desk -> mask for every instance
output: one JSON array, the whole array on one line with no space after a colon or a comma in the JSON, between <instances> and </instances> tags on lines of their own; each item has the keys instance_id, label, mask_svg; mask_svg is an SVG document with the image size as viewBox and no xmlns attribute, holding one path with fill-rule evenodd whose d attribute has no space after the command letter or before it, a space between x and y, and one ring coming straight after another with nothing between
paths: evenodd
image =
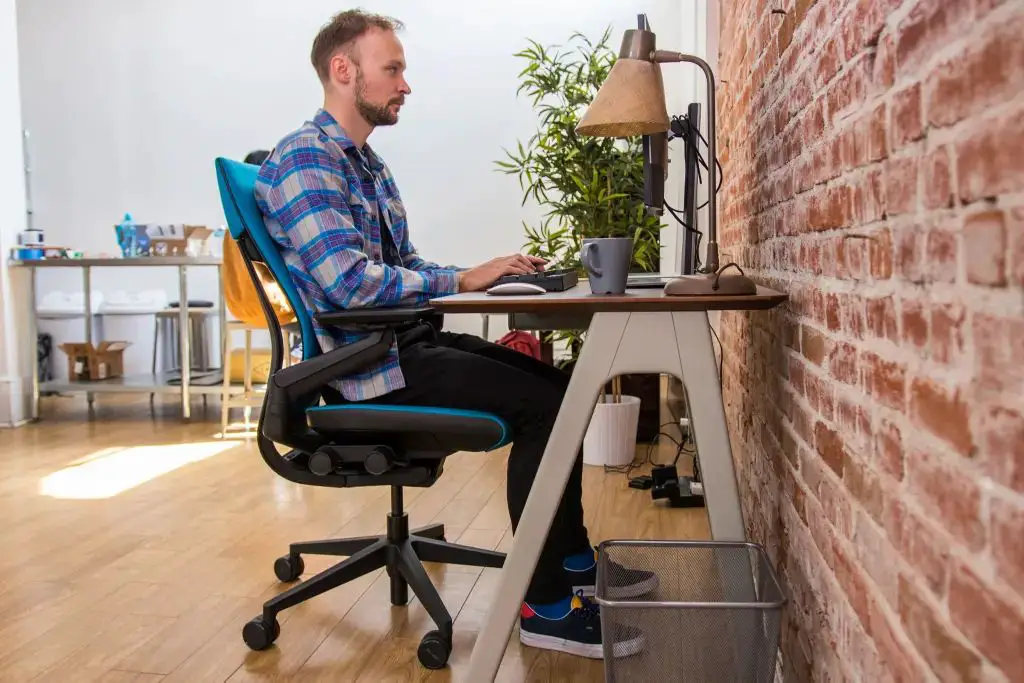
<instances>
[{"instance_id":1,"label":"desk","mask_svg":"<svg viewBox=\"0 0 1024 683\"><path fill-rule=\"evenodd\" d=\"M441 313L489 313L530 314L540 321L577 320L581 326L589 319L588 330L513 541L488 618L474 645L467 681L494 681L532 574L600 392L610 378L627 373L663 373L675 375L686 385L690 396L691 424L700 456L705 498L712 536L716 540L745 540L745 531L707 311L712 310L766 310L785 302L788 296L760 286L755 296L666 297L662 290L643 289L629 290L622 296L593 295L584 280L577 287L565 292L520 296L494 296L473 292L435 299L430 302Z\"/></svg>"},{"instance_id":2,"label":"desk","mask_svg":"<svg viewBox=\"0 0 1024 683\"><path fill-rule=\"evenodd\" d=\"M180 392L183 418L190 419L190 398L192 393L219 394L222 390L220 383L210 386L191 385L191 352L188 332L187 289L186 269L190 266L218 267L220 331L222 351L226 324L223 281L220 271L223 263L219 257L207 256L154 256L150 257L59 259L12 261L10 266L29 269L30 324L27 337L33 350L37 343L35 270L49 268L77 268L82 270L84 299L85 341L92 344L91 287L91 269L99 267L177 267L179 286L178 330L181 359L181 372L180 387L170 383L164 374L120 377L98 381L50 382L40 388L38 373L38 364L34 356L32 360L32 420L39 419L39 391L72 392L85 392L90 409L93 403L93 394L98 392L121 393L147 393Z\"/></svg>"}]
</instances>

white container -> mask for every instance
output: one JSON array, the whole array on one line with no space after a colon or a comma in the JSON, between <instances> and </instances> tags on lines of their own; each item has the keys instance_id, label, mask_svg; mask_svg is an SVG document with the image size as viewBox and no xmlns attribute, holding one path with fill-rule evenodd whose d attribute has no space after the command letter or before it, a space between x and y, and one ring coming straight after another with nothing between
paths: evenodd
<instances>
[{"instance_id":1,"label":"white container","mask_svg":"<svg viewBox=\"0 0 1024 683\"><path fill-rule=\"evenodd\" d=\"M627 465L634 459L641 400L637 396L619 395L619 401L615 403L615 396L606 393L603 402L599 401L595 406L594 412L584 438L583 459L584 464L599 466L620 466Z\"/></svg>"}]
</instances>

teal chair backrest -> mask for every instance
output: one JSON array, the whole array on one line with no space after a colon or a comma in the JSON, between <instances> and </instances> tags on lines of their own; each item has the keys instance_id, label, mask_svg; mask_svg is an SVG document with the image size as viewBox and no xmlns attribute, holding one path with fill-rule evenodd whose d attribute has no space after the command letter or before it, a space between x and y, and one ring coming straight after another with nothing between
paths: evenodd
<instances>
[{"instance_id":1,"label":"teal chair backrest","mask_svg":"<svg viewBox=\"0 0 1024 683\"><path fill-rule=\"evenodd\" d=\"M279 246L270 235L261 212L255 198L255 188L259 167L239 161L218 157L215 161L219 191L229 231L246 256L245 243L252 244L284 293L295 314L300 327L304 361L320 353L311 317L302 300L281 254Z\"/></svg>"}]
</instances>

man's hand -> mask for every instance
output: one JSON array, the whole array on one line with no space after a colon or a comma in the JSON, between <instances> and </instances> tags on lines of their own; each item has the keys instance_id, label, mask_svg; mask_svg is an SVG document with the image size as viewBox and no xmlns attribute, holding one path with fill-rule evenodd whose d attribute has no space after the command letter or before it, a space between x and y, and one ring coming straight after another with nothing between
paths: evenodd
<instances>
[{"instance_id":1,"label":"man's hand","mask_svg":"<svg viewBox=\"0 0 1024 683\"><path fill-rule=\"evenodd\" d=\"M540 257L519 254L515 254L510 256L498 257L478 266L459 273L459 292L484 290L500 277L512 274L525 274L543 270L546 261Z\"/></svg>"}]
</instances>

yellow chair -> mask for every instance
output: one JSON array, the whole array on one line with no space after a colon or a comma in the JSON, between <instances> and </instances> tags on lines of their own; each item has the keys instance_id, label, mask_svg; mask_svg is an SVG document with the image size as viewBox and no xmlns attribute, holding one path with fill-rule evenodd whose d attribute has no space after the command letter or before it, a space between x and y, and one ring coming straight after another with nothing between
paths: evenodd
<instances>
[{"instance_id":1,"label":"yellow chair","mask_svg":"<svg viewBox=\"0 0 1024 683\"><path fill-rule=\"evenodd\" d=\"M252 408L261 406L269 367L269 349L261 348L253 349L252 336L254 331L269 331L259 299L238 247L230 235L224 237L224 263L223 270L225 303L228 311L234 319L227 321L222 342L224 363L221 402L222 436L226 436L230 408L244 408L244 425L247 434L250 430ZM265 292L282 327L282 341L285 345L285 363L289 365L292 335L289 331L296 318L279 286L262 263L253 263ZM241 350L241 374L238 373L237 350L233 345L233 332L244 331L244 345Z\"/></svg>"}]
</instances>

